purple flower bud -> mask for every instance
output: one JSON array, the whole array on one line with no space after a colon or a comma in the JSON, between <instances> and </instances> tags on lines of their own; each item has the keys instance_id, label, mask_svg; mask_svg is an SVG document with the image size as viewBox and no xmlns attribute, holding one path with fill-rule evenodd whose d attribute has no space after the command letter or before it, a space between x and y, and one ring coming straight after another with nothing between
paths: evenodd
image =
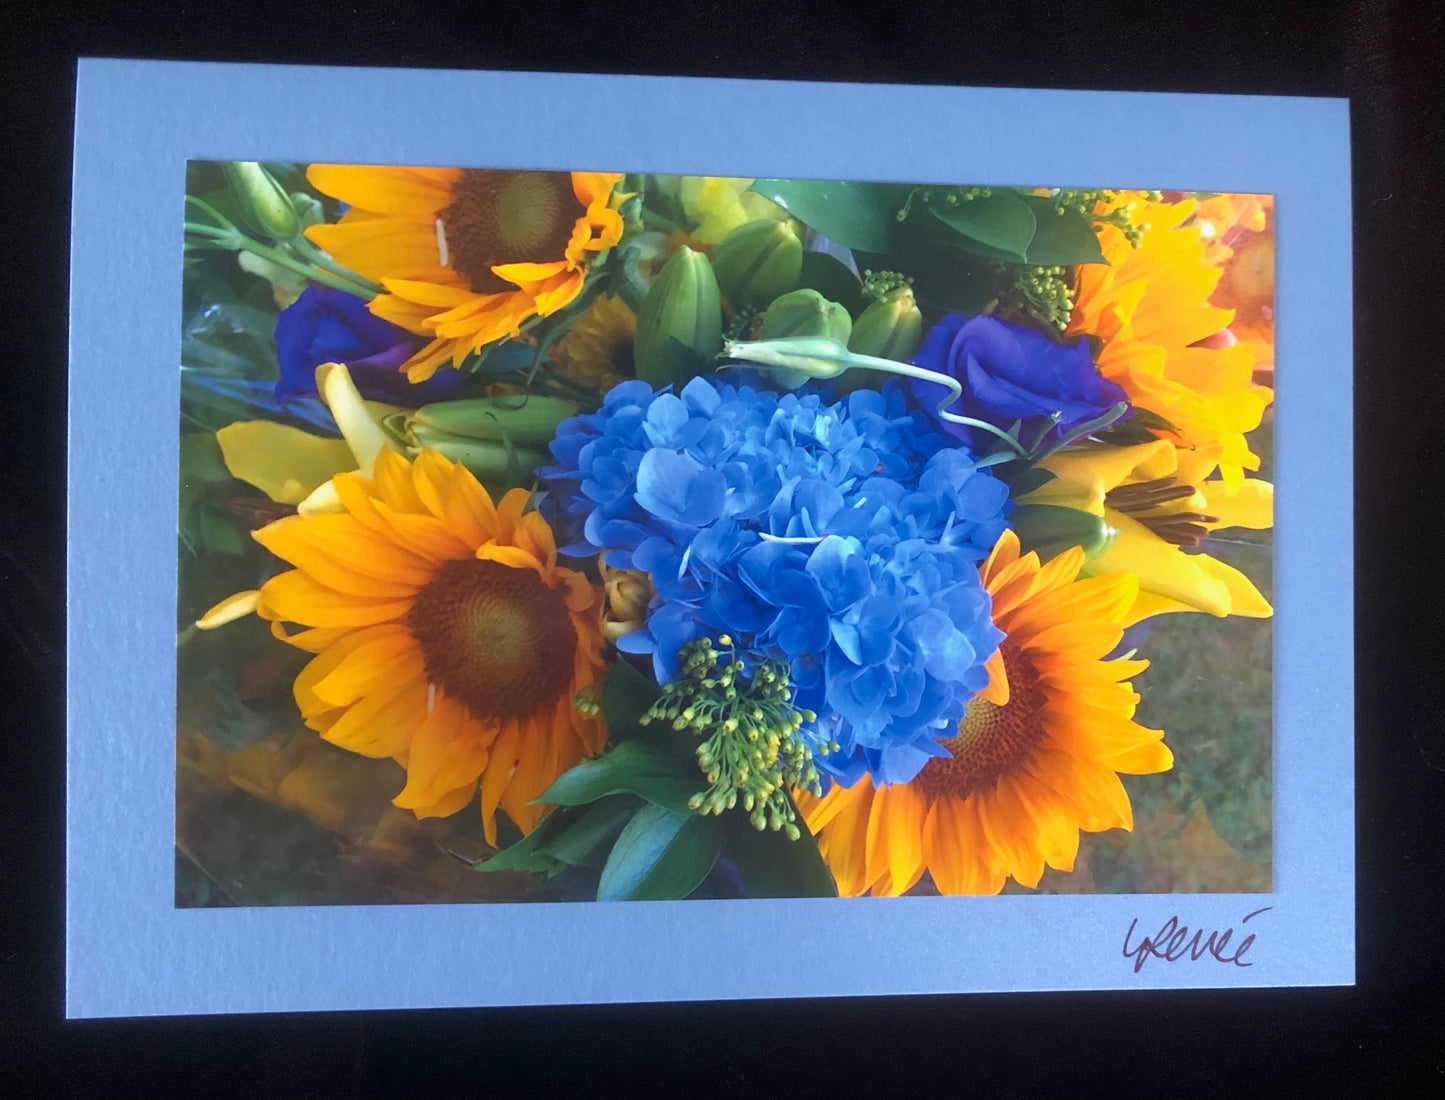
<instances>
[{"instance_id":1,"label":"purple flower bud","mask_svg":"<svg viewBox=\"0 0 1445 1100\"><path fill-rule=\"evenodd\" d=\"M1050 416L1058 414L1058 424L1044 438L1056 439L1077 426L1097 417L1128 397L1118 385L1103 378L1092 361L1087 343L1058 344L1034 329L982 315L969 318L950 313L929 331L912 364L957 379L964 392L946 411L984 421L1006 429L1017 419L1024 422L1021 434L1026 441L1047 424ZM914 381L913 392L931 414L949 392L942 384ZM989 440L961 425L940 421L944 431L968 445L981 446Z\"/></svg>"},{"instance_id":2,"label":"purple flower bud","mask_svg":"<svg viewBox=\"0 0 1445 1100\"><path fill-rule=\"evenodd\" d=\"M364 398L412 408L461 396L472 381L468 373L449 368L440 369L425 383L411 384L400 366L422 346L422 339L370 312L364 300L336 289L311 285L278 317L275 334L280 375L275 391L276 401L316 394L315 368L324 362L344 362Z\"/></svg>"}]
</instances>

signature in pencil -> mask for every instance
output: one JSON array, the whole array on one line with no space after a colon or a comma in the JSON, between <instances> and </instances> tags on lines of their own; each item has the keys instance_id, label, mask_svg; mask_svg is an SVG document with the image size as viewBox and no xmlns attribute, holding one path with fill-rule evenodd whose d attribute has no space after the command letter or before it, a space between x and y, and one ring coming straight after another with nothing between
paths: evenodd
<instances>
[{"instance_id":1,"label":"signature in pencil","mask_svg":"<svg viewBox=\"0 0 1445 1100\"><path fill-rule=\"evenodd\" d=\"M1205 932L1203 928L1192 929L1180 922L1178 916L1170 916L1155 935L1142 937L1135 946L1130 946L1138 924L1138 918L1132 920L1124 939L1123 952L1124 958L1132 958L1134 972L1138 973L1150 957L1156 957L1168 962L1176 962L1186 957L1195 962L1207 956L1221 963L1230 963L1241 968L1253 966L1243 958L1256 941L1256 935L1251 933L1241 938L1231 952L1230 941L1236 931L1233 927ZM1274 907L1268 906L1249 913L1242 918L1241 926Z\"/></svg>"}]
</instances>

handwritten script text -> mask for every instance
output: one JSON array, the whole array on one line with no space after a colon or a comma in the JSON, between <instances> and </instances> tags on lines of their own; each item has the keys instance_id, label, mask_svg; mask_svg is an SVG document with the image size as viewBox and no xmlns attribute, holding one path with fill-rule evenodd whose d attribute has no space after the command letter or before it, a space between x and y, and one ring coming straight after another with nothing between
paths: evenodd
<instances>
[{"instance_id":1,"label":"handwritten script text","mask_svg":"<svg viewBox=\"0 0 1445 1100\"><path fill-rule=\"evenodd\" d=\"M1213 930L1206 933L1202 928L1192 930L1180 922L1177 916L1171 916L1154 936L1141 938L1136 946L1130 947L1139 919L1132 920L1124 940L1123 956L1133 959L1134 972L1138 973L1151 955L1172 963L1187 957L1194 962L1208 955L1220 963L1229 963L1242 968L1254 965L1242 960L1257 938L1252 933L1242 938L1230 953L1230 941L1235 929ZM1272 906L1258 909L1243 917L1241 925L1270 910Z\"/></svg>"}]
</instances>

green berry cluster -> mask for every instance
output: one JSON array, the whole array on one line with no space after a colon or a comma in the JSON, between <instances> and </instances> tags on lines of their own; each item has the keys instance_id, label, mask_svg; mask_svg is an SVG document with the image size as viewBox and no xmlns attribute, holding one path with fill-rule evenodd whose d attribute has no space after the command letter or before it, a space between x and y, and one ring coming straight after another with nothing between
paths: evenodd
<instances>
[{"instance_id":1,"label":"green berry cluster","mask_svg":"<svg viewBox=\"0 0 1445 1100\"><path fill-rule=\"evenodd\" d=\"M764 308L754 305L746 305L738 310L724 335L725 339L731 341L749 339L751 331L764 314Z\"/></svg>"},{"instance_id":2,"label":"green berry cluster","mask_svg":"<svg viewBox=\"0 0 1445 1100\"><path fill-rule=\"evenodd\" d=\"M601 713L601 684L591 684L584 687L573 696L572 706L581 713L590 716L595 716Z\"/></svg>"},{"instance_id":3,"label":"green berry cluster","mask_svg":"<svg viewBox=\"0 0 1445 1100\"><path fill-rule=\"evenodd\" d=\"M667 722L677 731L689 730L705 739L697 750L698 764L711 787L690 799L689 806L703 815L733 810L740 802L755 829L782 830L793 841L801 836L794 809L786 794L790 787L802 786L819 793L822 784L809 747L799 734L804 724L817 720L813 711L794 707L787 663L763 660L749 678L728 634L718 637L719 651L707 637L690 642L680 651L681 676L664 687L662 696L642 718L642 723ZM829 742L827 751L837 751L837 744Z\"/></svg>"},{"instance_id":4,"label":"green berry cluster","mask_svg":"<svg viewBox=\"0 0 1445 1100\"><path fill-rule=\"evenodd\" d=\"M1059 266L1020 266L1015 269L1014 280L1009 297L1018 309L1039 321L1061 331L1065 328L1072 316L1074 304L1072 287L1067 276L1067 269Z\"/></svg>"},{"instance_id":5,"label":"green berry cluster","mask_svg":"<svg viewBox=\"0 0 1445 1100\"><path fill-rule=\"evenodd\" d=\"M1097 223L1113 225L1122 231L1132 246L1137 247L1143 233L1150 229L1149 224L1140 222L1138 204L1133 201L1126 202L1105 213L1095 213L1099 202L1112 203L1118 202L1119 191L1103 189L1061 189L1053 195L1055 207L1061 214L1067 211L1077 212ZM1161 192L1149 190L1146 194L1148 201L1155 202L1160 200Z\"/></svg>"},{"instance_id":6,"label":"green berry cluster","mask_svg":"<svg viewBox=\"0 0 1445 1100\"><path fill-rule=\"evenodd\" d=\"M932 202L936 197L947 206L953 206L976 199L986 198L994 194L994 188L985 186L955 186L942 188L926 187L915 187L910 191L902 209L896 215L897 220L902 222L909 216L914 201L918 200L925 205Z\"/></svg>"},{"instance_id":7,"label":"green berry cluster","mask_svg":"<svg viewBox=\"0 0 1445 1100\"><path fill-rule=\"evenodd\" d=\"M912 287L913 278L894 271L885 270L876 272L865 268L862 289L864 296L874 301L881 301L890 293L901 288Z\"/></svg>"}]
</instances>

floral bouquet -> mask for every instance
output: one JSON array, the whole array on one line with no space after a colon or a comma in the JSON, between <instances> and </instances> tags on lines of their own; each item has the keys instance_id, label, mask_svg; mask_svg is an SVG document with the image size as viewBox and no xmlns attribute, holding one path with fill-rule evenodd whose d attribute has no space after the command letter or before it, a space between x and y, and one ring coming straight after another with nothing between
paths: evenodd
<instances>
[{"instance_id":1,"label":"floral bouquet","mask_svg":"<svg viewBox=\"0 0 1445 1100\"><path fill-rule=\"evenodd\" d=\"M181 419L178 903L992 894L1016 889L1241 889L1268 881L1269 482L1274 210L1269 196L444 168L232 163L189 166ZM1203 803L1230 808L1217 833ZM1176 727L1191 767L1175 769ZM1133 795L1151 811L1135 834Z\"/></svg>"}]
</instances>

